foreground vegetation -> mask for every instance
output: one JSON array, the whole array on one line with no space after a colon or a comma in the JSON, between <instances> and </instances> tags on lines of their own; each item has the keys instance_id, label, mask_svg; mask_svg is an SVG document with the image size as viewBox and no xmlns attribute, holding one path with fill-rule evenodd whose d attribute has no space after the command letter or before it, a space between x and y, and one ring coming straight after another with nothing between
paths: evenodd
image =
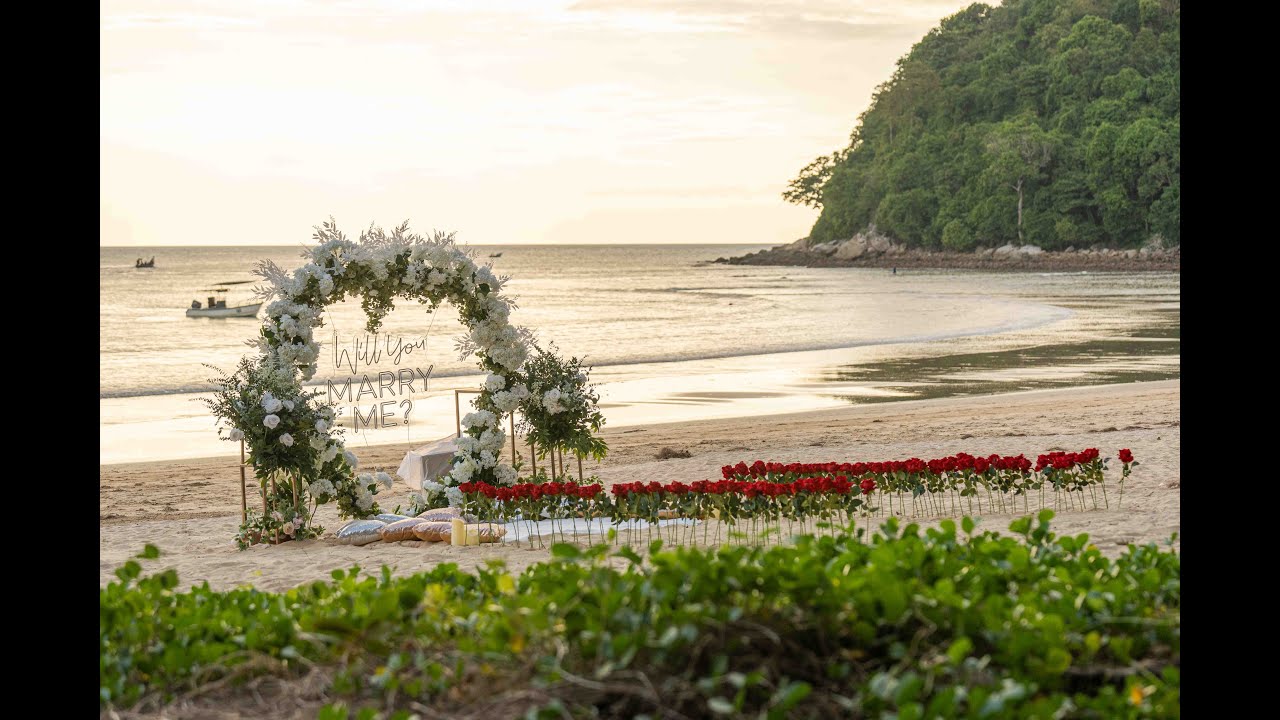
<instances>
[{"instance_id":1,"label":"foreground vegetation","mask_svg":"<svg viewBox=\"0 0 1280 720\"><path fill-rule=\"evenodd\" d=\"M899 61L893 77L878 88L869 109L859 117L847 147L806 166L783 195L790 201L822 208L809 237L812 244L848 238L874 224L879 231L910 246L961 251L1011 242L1035 244L1046 249L1089 246L1136 247L1158 234L1168 244L1180 243L1180 3L1176 0L1008 0L996 8L977 3L944 20Z\"/></svg>"},{"instance_id":2,"label":"foreground vegetation","mask_svg":"<svg viewBox=\"0 0 1280 720\"><path fill-rule=\"evenodd\" d=\"M410 577L361 576L356 568L280 594L243 589L217 593L204 586L181 592L173 570L144 577L139 563L130 561L100 594L100 687L102 707L146 709L208 692L209 699L237 697L237 683L263 675L310 686L313 709L323 717L428 717L476 713L485 717L955 717L976 718L1177 716L1179 712L1180 562L1176 552L1132 545L1118 559L1107 558L1083 536L1058 537L1050 531L1051 510L1013 522L1011 535L976 533L969 517L926 530L890 519L873 535L802 536L786 546L663 549L657 541L644 557L629 548L554 546L552 559L514 577L498 566L466 574L450 564Z\"/></svg>"}]
</instances>

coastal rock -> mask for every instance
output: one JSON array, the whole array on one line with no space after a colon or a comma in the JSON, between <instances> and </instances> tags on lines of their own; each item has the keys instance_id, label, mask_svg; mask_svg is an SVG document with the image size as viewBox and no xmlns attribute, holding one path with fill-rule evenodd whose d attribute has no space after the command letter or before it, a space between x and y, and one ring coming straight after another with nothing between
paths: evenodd
<instances>
[{"instance_id":1,"label":"coastal rock","mask_svg":"<svg viewBox=\"0 0 1280 720\"><path fill-rule=\"evenodd\" d=\"M840 245L840 246L834 254L835 259L849 260L856 259L863 256L868 251L868 242L860 235L856 235Z\"/></svg>"},{"instance_id":2,"label":"coastal rock","mask_svg":"<svg viewBox=\"0 0 1280 720\"><path fill-rule=\"evenodd\" d=\"M874 225L871 225L865 235L865 240L870 251L877 254L882 254L890 250L894 243L886 236L880 233L876 230Z\"/></svg>"},{"instance_id":3,"label":"coastal rock","mask_svg":"<svg viewBox=\"0 0 1280 720\"><path fill-rule=\"evenodd\" d=\"M1062 251L1065 253L1075 253L1076 251L1075 247L1072 245L1073 246L1069 246L1064 250Z\"/></svg>"},{"instance_id":4,"label":"coastal rock","mask_svg":"<svg viewBox=\"0 0 1280 720\"><path fill-rule=\"evenodd\" d=\"M829 242L816 245L809 249L813 252L828 256L832 255L839 249L839 243L835 242Z\"/></svg>"},{"instance_id":5,"label":"coastal rock","mask_svg":"<svg viewBox=\"0 0 1280 720\"><path fill-rule=\"evenodd\" d=\"M803 237L791 243L775 248L775 250L792 251L804 251L808 249L809 237Z\"/></svg>"},{"instance_id":6,"label":"coastal rock","mask_svg":"<svg viewBox=\"0 0 1280 720\"><path fill-rule=\"evenodd\" d=\"M1135 249L1130 249L1125 251L1124 252L1124 257L1132 259L1138 257L1138 251Z\"/></svg>"},{"instance_id":7,"label":"coastal rock","mask_svg":"<svg viewBox=\"0 0 1280 720\"><path fill-rule=\"evenodd\" d=\"M997 256L1005 256L1012 255L1018 252L1018 249L1010 243L1006 243L1006 244L994 249L993 254Z\"/></svg>"},{"instance_id":8,"label":"coastal rock","mask_svg":"<svg viewBox=\"0 0 1280 720\"><path fill-rule=\"evenodd\" d=\"M1017 249L1022 255L1029 256L1034 256L1039 255L1044 252L1042 248L1034 245L1024 245Z\"/></svg>"}]
</instances>

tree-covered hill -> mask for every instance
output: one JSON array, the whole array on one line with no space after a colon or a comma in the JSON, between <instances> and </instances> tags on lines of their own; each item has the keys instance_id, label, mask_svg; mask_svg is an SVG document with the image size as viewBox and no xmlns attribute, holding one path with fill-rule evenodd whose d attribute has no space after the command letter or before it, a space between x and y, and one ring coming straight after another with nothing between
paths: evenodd
<instances>
[{"instance_id":1,"label":"tree-covered hill","mask_svg":"<svg viewBox=\"0 0 1280 720\"><path fill-rule=\"evenodd\" d=\"M958 250L1023 242L1049 249L1102 244L1110 247L1139 246L1158 234L1167 244L1179 244L1180 102L1180 9L1178 0L1008 0L998 8L977 3L944 20L899 61L893 77L877 89L871 107L859 117L848 147L807 165L783 195L787 200L822 208L810 235L811 244L847 238L871 226L909 246Z\"/></svg>"}]
</instances>

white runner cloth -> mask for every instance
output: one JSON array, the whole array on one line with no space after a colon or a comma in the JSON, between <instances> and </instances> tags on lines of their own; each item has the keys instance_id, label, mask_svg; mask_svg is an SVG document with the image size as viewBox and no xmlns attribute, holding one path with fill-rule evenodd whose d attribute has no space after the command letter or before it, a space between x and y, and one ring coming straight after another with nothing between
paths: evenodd
<instances>
[{"instance_id":1,"label":"white runner cloth","mask_svg":"<svg viewBox=\"0 0 1280 720\"><path fill-rule=\"evenodd\" d=\"M577 518L573 519L556 520L544 519L538 522L516 521L502 525L507 531L501 541L506 542L526 542L532 537L545 537L568 535L591 536L603 540L610 529L637 531L647 529L651 525L645 520L630 520L614 525L610 518L595 518L588 523L587 519ZM696 525L699 521L687 518L663 519L657 523L657 527L666 527L670 525Z\"/></svg>"},{"instance_id":2,"label":"white runner cloth","mask_svg":"<svg viewBox=\"0 0 1280 720\"><path fill-rule=\"evenodd\" d=\"M447 471L457 450L456 442L457 438L452 434L444 438L407 452L396 473L414 489L421 490L423 483L429 480L435 480Z\"/></svg>"}]
</instances>

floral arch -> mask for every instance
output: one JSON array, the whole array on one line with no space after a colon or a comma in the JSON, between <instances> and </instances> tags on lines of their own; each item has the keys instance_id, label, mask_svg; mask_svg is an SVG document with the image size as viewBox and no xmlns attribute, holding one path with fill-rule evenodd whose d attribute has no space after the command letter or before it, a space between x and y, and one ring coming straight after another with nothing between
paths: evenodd
<instances>
[{"instance_id":1,"label":"floral arch","mask_svg":"<svg viewBox=\"0 0 1280 720\"><path fill-rule=\"evenodd\" d=\"M307 251L308 263L290 273L268 260L254 269L268 284L258 291L269 304L256 344L261 354L243 359L234 373L220 373L218 389L207 404L229 429L224 438L243 442L263 493L262 512L244 505L242 526L236 542L242 547L266 540L312 537L324 530L308 525L315 505L336 501L342 517L368 517L381 512L373 498L381 485L391 487L394 481L388 473L356 473L360 461L342 442L332 406L316 401L322 392L304 389L303 383L316 375L319 350L313 331L323 325L323 311L328 305L352 297L360 298L370 332L376 332L397 298L417 299L434 310L445 301L457 308L467 333L458 342L463 358L474 354L487 374L472 412L461 419L465 430L445 484L451 488L470 480L509 485L516 481L516 469L498 460L506 438L500 420L530 395L521 368L529 354L530 333L509 323L513 302L500 294L506 279L495 276L489 267L477 265L468 252L456 247L451 234L434 233L430 239L409 232L407 221L388 234L374 225L351 241L330 220L315 228L316 246Z\"/></svg>"},{"instance_id":2,"label":"floral arch","mask_svg":"<svg viewBox=\"0 0 1280 720\"><path fill-rule=\"evenodd\" d=\"M278 367L295 369L301 382L313 378L320 350L312 332L323 325L323 308L350 297L359 297L367 317L367 331L376 332L397 298L420 300L434 310L445 301L457 308L467 333L458 343L463 357L476 354L480 367L488 373L475 404L477 410L463 417L464 434L459 443L448 485L477 480L511 485L517 476L512 466L498 461L506 436L499 420L529 394L519 370L527 356L528 332L510 325L509 318L515 303L500 294L507 278L495 276L489 267L477 265L468 252L456 247L452 234L436 233L429 239L410 232L407 221L388 234L375 225L361 233L358 241L350 241L330 220L315 228L314 238L320 244L308 251L310 261L290 274L268 261L259 265L257 272L270 283L264 295L269 302L258 345L265 357ZM312 437L301 439L314 446L335 447L329 426L315 425ZM344 453L355 466L354 455Z\"/></svg>"}]
</instances>

